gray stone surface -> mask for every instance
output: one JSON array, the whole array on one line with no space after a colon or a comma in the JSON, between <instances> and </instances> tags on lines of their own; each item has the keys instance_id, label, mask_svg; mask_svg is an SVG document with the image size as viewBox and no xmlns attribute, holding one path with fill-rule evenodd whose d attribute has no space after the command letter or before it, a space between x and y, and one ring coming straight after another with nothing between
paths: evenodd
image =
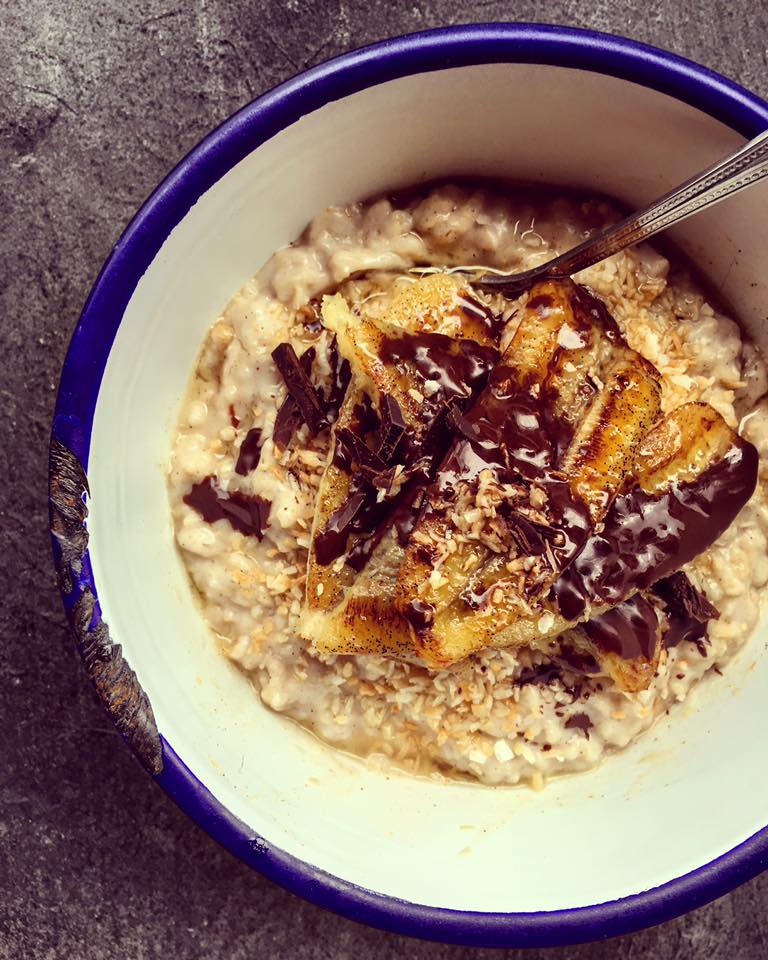
<instances>
[{"instance_id":1,"label":"gray stone surface","mask_svg":"<svg viewBox=\"0 0 768 960\"><path fill-rule=\"evenodd\" d=\"M256 94L306 66L356 45L394 34L457 21L529 19L612 30L686 54L768 96L765 7L746 0L646 0L642 3L619 0L520 2L441 0L347 0L268 2L240 0L140 0L132 2L29 0L0 9L0 248L2 252L0 350L0 514L4 591L0 621L0 958L232 958L461 957L473 952L394 937L333 917L279 889L234 860L183 816L139 768L98 707L71 647L53 580L46 529L46 446L58 372L71 331L91 282L127 220L151 188L204 133ZM766 956L768 875L748 884L720 901L664 926L616 941L559 952L578 958L742 958Z\"/></svg>"}]
</instances>

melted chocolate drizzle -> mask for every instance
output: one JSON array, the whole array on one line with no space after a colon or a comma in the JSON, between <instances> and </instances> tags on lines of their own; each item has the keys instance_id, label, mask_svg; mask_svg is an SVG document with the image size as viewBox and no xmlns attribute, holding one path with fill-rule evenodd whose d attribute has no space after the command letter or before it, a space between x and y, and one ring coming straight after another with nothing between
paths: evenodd
<instances>
[{"instance_id":1,"label":"melted chocolate drizzle","mask_svg":"<svg viewBox=\"0 0 768 960\"><path fill-rule=\"evenodd\" d=\"M582 630L597 647L606 652L614 653L627 660L642 658L651 661L655 655L660 627L660 620L655 606L641 594L637 594L605 613L588 621L581 625Z\"/></svg>"},{"instance_id":2,"label":"melted chocolate drizzle","mask_svg":"<svg viewBox=\"0 0 768 960\"><path fill-rule=\"evenodd\" d=\"M438 388L433 397L426 399L426 406L431 407L458 399L467 400L485 384L490 370L500 355L495 347L481 345L472 340L458 339L435 333L421 333L394 338L384 338L381 348L381 361L400 369L404 372L415 370L424 381L437 382Z\"/></svg>"},{"instance_id":3,"label":"melted chocolate drizzle","mask_svg":"<svg viewBox=\"0 0 768 960\"><path fill-rule=\"evenodd\" d=\"M459 434L440 470L437 483L439 494L445 495L461 482L472 481L485 469L490 469L502 484L522 480L539 485L544 491L556 529L562 535L551 541L552 552L560 568L566 563L586 538L591 522L587 507L572 491L568 479L558 471L557 452L546 423L543 399L517 383L513 369L500 362L493 370L486 389L456 425ZM543 546L541 529L517 520L518 535Z\"/></svg>"},{"instance_id":4,"label":"melted chocolate drizzle","mask_svg":"<svg viewBox=\"0 0 768 960\"><path fill-rule=\"evenodd\" d=\"M593 535L553 588L553 596L561 613L568 619L580 619L590 602L619 604L634 590L644 590L684 565L713 543L728 527L754 491L757 478L758 456L754 446L739 438L725 456L709 467L694 481L672 484L660 494L649 494L638 485L617 497L606 519L603 531Z\"/></svg>"}]
</instances>

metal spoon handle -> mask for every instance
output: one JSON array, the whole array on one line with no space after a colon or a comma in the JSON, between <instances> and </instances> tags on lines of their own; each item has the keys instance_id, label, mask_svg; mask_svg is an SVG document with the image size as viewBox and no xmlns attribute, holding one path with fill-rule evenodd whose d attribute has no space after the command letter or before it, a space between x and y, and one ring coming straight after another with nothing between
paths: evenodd
<instances>
[{"instance_id":1,"label":"metal spoon handle","mask_svg":"<svg viewBox=\"0 0 768 960\"><path fill-rule=\"evenodd\" d=\"M768 176L768 131L765 131L732 154L688 180L657 200L650 206L630 216L554 259L522 273L484 275L476 281L479 286L509 294L516 294L536 280L568 277L632 245L640 242Z\"/></svg>"}]
</instances>

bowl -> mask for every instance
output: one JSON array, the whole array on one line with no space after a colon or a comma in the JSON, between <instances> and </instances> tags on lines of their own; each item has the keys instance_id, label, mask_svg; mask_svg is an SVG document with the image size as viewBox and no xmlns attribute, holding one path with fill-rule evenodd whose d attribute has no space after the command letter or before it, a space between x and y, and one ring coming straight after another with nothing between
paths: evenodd
<instances>
[{"instance_id":1,"label":"bowl","mask_svg":"<svg viewBox=\"0 0 768 960\"><path fill-rule=\"evenodd\" d=\"M89 675L118 728L153 777L211 836L262 873L309 900L355 919L401 933L478 946L550 945L605 938L667 919L716 897L762 870L768 856L768 773L758 736L768 682L765 623L720 681L702 684L691 702L657 724L644 738L591 773L554 779L543 792L388 775L325 745L262 705L242 675L220 655L198 612L173 542L164 474L179 405L205 331L229 298L277 248L290 242L319 209L415 182L461 174L559 184L609 194L632 206L640 206L768 126L768 105L735 84L693 63L632 41L582 31L523 24L489 24L432 31L386 41L312 68L250 104L203 140L172 172L134 217L101 271L79 321L64 365L52 431L50 493L54 551L67 611ZM680 226L672 235L765 347L768 298L762 252L768 247L768 186L759 186Z\"/></svg>"}]
</instances>

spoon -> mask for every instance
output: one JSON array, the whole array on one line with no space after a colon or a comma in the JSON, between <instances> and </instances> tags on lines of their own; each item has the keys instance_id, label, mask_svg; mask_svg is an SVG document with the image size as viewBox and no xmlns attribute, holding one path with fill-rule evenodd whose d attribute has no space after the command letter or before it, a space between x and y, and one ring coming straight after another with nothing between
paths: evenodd
<instances>
[{"instance_id":1,"label":"spoon","mask_svg":"<svg viewBox=\"0 0 768 960\"><path fill-rule=\"evenodd\" d=\"M523 272L491 271L486 268L479 276L469 268L454 268L449 272L470 274L475 285L490 291L497 291L509 296L516 296L536 281L544 279L564 279L658 233L711 206L768 176L768 131L765 131L736 151L683 183L646 207L553 259Z\"/></svg>"}]
</instances>

